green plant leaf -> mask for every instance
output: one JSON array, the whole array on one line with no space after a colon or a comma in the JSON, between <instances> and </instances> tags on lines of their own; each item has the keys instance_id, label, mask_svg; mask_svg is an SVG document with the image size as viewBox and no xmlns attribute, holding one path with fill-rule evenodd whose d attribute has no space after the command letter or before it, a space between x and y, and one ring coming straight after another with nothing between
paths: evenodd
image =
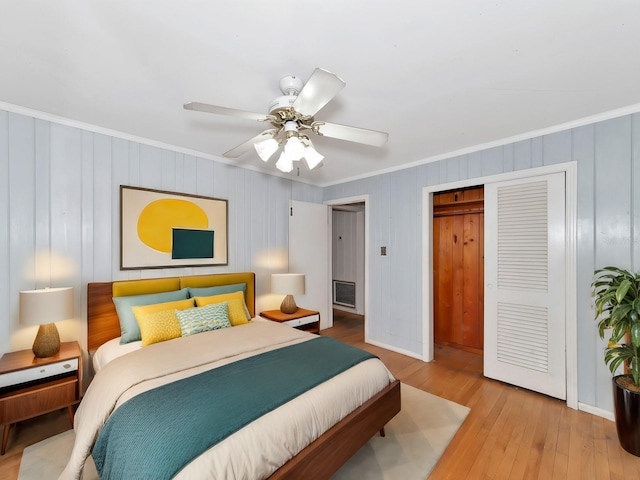
<instances>
[{"instance_id":1,"label":"green plant leaf","mask_svg":"<svg viewBox=\"0 0 640 480\"><path fill-rule=\"evenodd\" d=\"M621 303L624 298L631 287L631 283L628 279L624 279L620 284L616 290L616 302Z\"/></svg>"},{"instance_id":2,"label":"green plant leaf","mask_svg":"<svg viewBox=\"0 0 640 480\"><path fill-rule=\"evenodd\" d=\"M636 322L631 326L630 331L631 342L632 346L636 349L640 348L640 323Z\"/></svg>"}]
</instances>

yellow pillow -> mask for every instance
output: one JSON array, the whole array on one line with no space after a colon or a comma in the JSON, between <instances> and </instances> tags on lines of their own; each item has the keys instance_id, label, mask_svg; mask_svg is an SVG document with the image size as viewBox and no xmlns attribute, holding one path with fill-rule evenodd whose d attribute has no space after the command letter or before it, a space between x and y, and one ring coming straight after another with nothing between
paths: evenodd
<instances>
[{"instance_id":1,"label":"yellow pillow","mask_svg":"<svg viewBox=\"0 0 640 480\"><path fill-rule=\"evenodd\" d=\"M228 304L228 314L230 322L232 326L248 323L249 318L244 301L244 293L241 291L230 293L222 294L205 297L195 297L197 307L218 303L227 302Z\"/></svg>"},{"instance_id":2,"label":"yellow pillow","mask_svg":"<svg viewBox=\"0 0 640 480\"><path fill-rule=\"evenodd\" d=\"M146 305L132 306L131 308L137 320L139 315L144 315L164 310L173 309L181 310L194 307L194 302L192 298L187 299L179 300L154 304Z\"/></svg>"},{"instance_id":3,"label":"yellow pillow","mask_svg":"<svg viewBox=\"0 0 640 480\"><path fill-rule=\"evenodd\" d=\"M181 327L176 313L177 309L168 309L145 314L140 314L136 316L141 334L142 345L143 347L148 345L180 337L181 335Z\"/></svg>"},{"instance_id":4,"label":"yellow pillow","mask_svg":"<svg viewBox=\"0 0 640 480\"><path fill-rule=\"evenodd\" d=\"M181 336L180 324L174 310L182 310L195 307L193 299L186 299L168 302L131 307L133 313L137 321L141 334L142 346L167 340ZM161 315L153 315L160 312L164 313ZM175 328L177 323L177 336ZM170 311L167 315L166 311ZM158 325L154 324L158 321Z\"/></svg>"}]
</instances>

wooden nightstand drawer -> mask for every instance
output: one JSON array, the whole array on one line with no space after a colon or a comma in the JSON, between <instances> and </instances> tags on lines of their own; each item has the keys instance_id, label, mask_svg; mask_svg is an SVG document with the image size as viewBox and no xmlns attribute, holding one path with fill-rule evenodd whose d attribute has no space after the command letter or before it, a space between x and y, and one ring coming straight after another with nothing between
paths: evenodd
<instances>
[{"instance_id":1,"label":"wooden nightstand drawer","mask_svg":"<svg viewBox=\"0 0 640 480\"><path fill-rule=\"evenodd\" d=\"M29 382L46 378L75 371L78 369L78 358L75 358L67 360L44 365L37 366L0 375L0 388Z\"/></svg>"},{"instance_id":2,"label":"wooden nightstand drawer","mask_svg":"<svg viewBox=\"0 0 640 480\"><path fill-rule=\"evenodd\" d=\"M315 314L317 315L312 315L283 322L286 325L293 327L298 327L312 323L319 322L319 314Z\"/></svg>"},{"instance_id":3,"label":"wooden nightstand drawer","mask_svg":"<svg viewBox=\"0 0 640 480\"><path fill-rule=\"evenodd\" d=\"M0 395L0 424L13 423L25 419L72 405L77 402L76 395L78 378L73 375L48 382L44 385L39 383L24 388Z\"/></svg>"},{"instance_id":4,"label":"wooden nightstand drawer","mask_svg":"<svg viewBox=\"0 0 640 480\"><path fill-rule=\"evenodd\" d=\"M78 342L61 342L59 353L46 358L36 358L31 350L23 350L4 354L0 359L0 423L3 427L2 441L0 455L5 453L12 424L17 422L60 409L66 408L73 426L73 407L80 402L82 371L82 353Z\"/></svg>"}]
</instances>

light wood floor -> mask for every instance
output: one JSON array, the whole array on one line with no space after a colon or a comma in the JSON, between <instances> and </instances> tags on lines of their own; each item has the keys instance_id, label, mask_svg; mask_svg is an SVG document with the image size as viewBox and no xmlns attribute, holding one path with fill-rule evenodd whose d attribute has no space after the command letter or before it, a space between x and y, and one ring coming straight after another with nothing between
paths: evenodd
<instances>
[{"instance_id":1,"label":"light wood floor","mask_svg":"<svg viewBox=\"0 0 640 480\"><path fill-rule=\"evenodd\" d=\"M396 378L407 384L472 408L469 415L430 476L429 480L450 479L552 479L573 480L640 479L640 459L624 451L618 443L614 423L599 417L567 408L564 402L482 377L482 358L477 355L446 347L436 347L435 362L427 363L363 343L363 317L336 312L334 328L325 330L321 333L373 352L381 358ZM22 451L27 446L70 428L67 412L63 410L18 424L11 432L7 453L0 458L0 479L12 480L17 478Z\"/></svg>"},{"instance_id":2,"label":"light wood floor","mask_svg":"<svg viewBox=\"0 0 640 480\"><path fill-rule=\"evenodd\" d=\"M363 317L335 312L333 329L322 330L323 335L328 335L372 352L379 356L396 378L407 384L471 408L470 413L430 476L428 480L451 479L554 479L571 480L640 479L640 458L627 453L619 444L614 423L590 414L569 409L562 401L482 377L482 356L450 348L436 346L435 361L427 363L363 343Z\"/></svg>"}]
</instances>

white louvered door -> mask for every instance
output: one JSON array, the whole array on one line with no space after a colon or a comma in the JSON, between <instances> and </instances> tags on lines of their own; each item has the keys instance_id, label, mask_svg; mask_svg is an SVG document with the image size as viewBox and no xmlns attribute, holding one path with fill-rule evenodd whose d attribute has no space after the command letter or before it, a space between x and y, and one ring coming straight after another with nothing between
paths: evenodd
<instances>
[{"instance_id":1,"label":"white louvered door","mask_svg":"<svg viewBox=\"0 0 640 480\"><path fill-rule=\"evenodd\" d=\"M562 399L566 399L565 320L565 187L564 172L543 176L485 185L485 311L484 372L485 376Z\"/></svg>"}]
</instances>

